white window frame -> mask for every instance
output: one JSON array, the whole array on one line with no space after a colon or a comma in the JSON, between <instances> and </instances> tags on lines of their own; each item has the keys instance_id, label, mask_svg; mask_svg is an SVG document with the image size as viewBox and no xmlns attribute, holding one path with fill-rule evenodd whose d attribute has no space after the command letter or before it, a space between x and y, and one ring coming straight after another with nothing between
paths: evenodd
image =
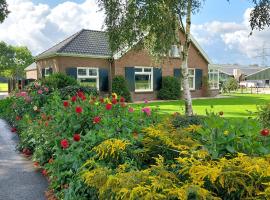
<instances>
[{"instance_id":1,"label":"white window frame","mask_svg":"<svg viewBox=\"0 0 270 200\"><path fill-rule=\"evenodd\" d=\"M50 76L50 70L49 72L50 68L51 67L46 67L44 70L44 76L46 77Z\"/></svg>"},{"instance_id":2,"label":"white window frame","mask_svg":"<svg viewBox=\"0 0 270 200\"><path fill-rule=\"evenodd\" d=\"M219 70L217 69L209 69L208 72L208 80L210 87L211 90L219 90ZM210 79L210 74L217 74L218 79L217 82L217 87L214 87L215 84L212 83L216 82Z\"/></svg>"},{"instance_id":3,"label":"white window frame","mask_svg":"<svg viewBox=\"0 0 270 200\"><path fill-rule=\"evenodd\" d=\"M98 91L99 89L99 68L95 67L77 67L77 79L79 82L79 79L92 78L94 79L95 77L96 81L96 86ZM91 68L91 70L93 69L97 71L97 75L93 76L94 75L89 75L89 71ZM82 69L86 70L86 75L79 75L79 73L78 73L80 69Z\"/></svg>"},{"instance_id":4,"label":"white window frame","mask_svg":"<svg viewBox=\"0 0 270 200\"><path fill-rule=\"evenodd\" d=\"M188 76L189 78L193 78L193 88L192 86L191 88L189 84L189 88L191 90L195 90L195 84L196 76L196 72L195 68L188 68ZM194 71L194 74L192 75L190 75L189 71ZM189 83L189 80L188 81Z\"/></svg>"},{"instance_id":5,"label":"white window frame","mask_svg":"<svg viewBox=\"0 0 270 200\"><path fill-rule=\"evenodd\" d=\"M135 92L153 92L153 67L137 66L135 66L135 73L134 80L135 88ZM150 89L136 89L136 78L135 80L136 75L149 75L151 79L151 82ZM151 72L144 72L145 69L151 69ZM142 69L142 72L136 72L136 69Z\"/></svg>"}]
</instances>

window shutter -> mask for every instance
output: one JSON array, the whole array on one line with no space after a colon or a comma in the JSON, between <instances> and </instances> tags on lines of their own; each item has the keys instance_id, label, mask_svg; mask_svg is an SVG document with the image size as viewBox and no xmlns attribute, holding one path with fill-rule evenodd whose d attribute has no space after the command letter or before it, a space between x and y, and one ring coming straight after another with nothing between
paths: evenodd
<instances>
[{"instance_id":1,"label":"window shutter","mask_svg":"<svg viewBox=\"0 0 270 200\"><path fill-rule=\"evenodd\" d=\"M202 69L195 69L195 88L196 90L200 90L202 87L202 77L203 73Z\"/></svg>"},{"instance_id":2,"label":"window shutter","mask_svg":"<svg viewBox=\"0 0 270 200\"><path fill-rule=\"evenodd\" d=\"M182 76L182 72L180 68L174 68L174 77L181 79Z\"/></svg>"},{"instance_id":3,"label":"window shutter","mask_svg":"<svg viewBox=\"0 0 270 200\"><path fill-rule=\"evenodd\" d=\"M128 84L129 91L135 91L135 71L134 67L126 67L125 70L125 78Z\"/></svg>"},{"instance_id":4,"label":"window shutter","mask_svg":"<svg viewBox=\"0 0 270 200\"><path fill-rule=\"evenodd\" d=\"M102 91L107 92L109 87L109 83L108 70L106 69L99 68L99 90Z\"/></svg>"},{"instance_id":5,"label":"window shutter","mask_svg":"<svg viewBox=\"0 0 270 200\"><path fill-rule=\"evenodd\" d=\"M161 89L162 81L162 68L153 68L154 72L153 70L153 86L154 90L159 90Z\"/></svg>"},{"instance_id":6,"label":"window shutter","mask_svg":"<svg viewBox=\"0 0 270 200\"><path fill-rule=\"evenodd\" d=\"M53 68L49 68L49 74L52 75L53 73Z\"/></svg>"},{"instance_id":7,"label":"window shutter","mask_svg":"<svg viewBox=\"0 0 270 200\"><path fill-rule=\"evenodd\" d=\"M43 68L41 72L42 72L42 78L46 77L45 76L45 68Z\"/></svg>"},{"instance_id":8,"label":"window shutter","mask_svg":"<svg viewBox=\"0 0 270 200\"><path fill-rule=\"evenodd\" d=\"M66 73L69 77L70 76L77 80L77 68L68 68L66 69Z\"/></svg>"}]
</instances>

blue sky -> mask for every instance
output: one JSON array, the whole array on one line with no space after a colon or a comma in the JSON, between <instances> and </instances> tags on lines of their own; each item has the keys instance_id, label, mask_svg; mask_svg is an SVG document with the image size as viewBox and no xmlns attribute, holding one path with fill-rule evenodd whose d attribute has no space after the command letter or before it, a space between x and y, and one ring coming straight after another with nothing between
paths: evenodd
<instances>
[{"instance_id":1,"label":"blue sky","mask_svg":"<svg viewBox=\"0 0 270 200\"><path fill-rule=\"evenodd\" d=\"M62 0L7 0L12 12L4 23L0 25L0 40L3 40L11 44L28 46L35 55L43 51L51 46L83 28L94 29L101 29L104 17L103 13L97 13L98 7L95 0L72 0L68 1ZM262 59L254 58L261 54L263 44L270 38L270 29L260 32L254 32L253 36L249 37L250 30L248 22L251 5L249 0L231 0L229 4L226 0L206 0L204 5L200 12L192 17L192 33L209 56L214 63L227 63L231 64L235 63L244 64L262 64ZM270 58L268 58L268 65L270 65Z\"/></svg>"}]
</instances>

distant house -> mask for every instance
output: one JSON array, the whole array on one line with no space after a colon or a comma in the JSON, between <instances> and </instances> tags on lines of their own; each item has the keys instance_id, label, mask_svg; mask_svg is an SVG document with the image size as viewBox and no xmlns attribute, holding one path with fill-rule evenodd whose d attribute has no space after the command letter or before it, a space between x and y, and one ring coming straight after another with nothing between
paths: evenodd
<instances>
[{"instance_id":1,"label":"distant house","mask_svg":"<svg viewBox=\"0 0 270 200\"><path fill-rule=\"evenodd\" d=\"M268 67L253 73L247 76L246 77L246 81L249 82L254 83L255 86L265 88L269 88L270 86L270 67Z\"/></svg>"},{"instance_id":2,"label":"distant house","mask_svg":"<svg viewBox=\"0 0 270 200\"><path fill-rule=\"evenodd\" d=\"M26 78L29 79L33 79L37 80L38 76L37 75L37 67L36 63L32 63L32 64L25 68L24 70L26 74Z\"/></svg>"},{"instance_id":3,"label":"distant house","mask_svg":"<svg viewBox=\"0 0 270 200\"><path fill-rule=\"evenodd\" d=\"M153 62L151 57L145 50L137 51L132 47L124 49L113 55L109 48L108 36L106 32L89 30L84 29L59 43L37 56L36 58L38 78L49 76L52 73L59 72L64 73L77 79L81 84L85 84L96 87L101 93L108 93L111 89L112 78L118 75L124 76L128 83L128 86L134 101L146 99L155 99L157 91L160 89L163 76L171 76L180 77L181 71L180 67L182 62L180 57L179 50L174 48L174 54L168 60L167 58L158 63ZM206 92L203 88L203 76L208 76L208 64L211 63L210 59L199 45L193 37L192 42L189 52L189 58L188 62L190 75L189 80L192 96L197 97L205 96Z\"/></svg>"}]
</instances>

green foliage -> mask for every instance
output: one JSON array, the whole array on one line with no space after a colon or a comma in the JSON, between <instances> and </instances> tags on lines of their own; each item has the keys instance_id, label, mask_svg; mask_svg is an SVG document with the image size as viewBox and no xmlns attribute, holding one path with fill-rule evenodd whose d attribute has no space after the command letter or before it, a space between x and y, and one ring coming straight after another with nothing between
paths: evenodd
<instances>
[{"instance_id":1,"label":"green foliage","mask_svg":"<svg viewBox=\"0 0 270 200\"><path fill-rule=\"evenodd\" d=\"M209 97L211 93L210 92L210 86L208 76L203 76L202 80L203 90L206 97Z\"/></svg>"},{"instance_id":2,"label":"green foliage","mask_svg":"<svg viewBox=\"0 0 270 200\"><path fill-rule=\"evenodd\" d=\"M7 5L6 0L0 0L0 23L4 23L3 22L10 12L8 9L8 3Z\"/></svg>"},{"instance_id":3,"label":"green foliage","mask_svg":"<svg viewBox=\"0 0 270 200\"><path fill-rule=\"evenodd\" d=\"M257 117L259 121L265 129L266 128L270 128L270 103L267 104L259 106L258 107Z\"/></svg>"},{"instance_id":4,"label":"green foliage","mask_svg":"<svg viewBox=\"0 0 270 200\"><path fill-rule=\"evenodd\" d=\"M62 99L67 99L72 96L75 96L79 90L80 91L84 93L90 96L98 96L99 93L98 92L96 88L97 87L91 87L76 85L72 85L74 86L67 86L63 88L62 87L59 91Z\"/></svg>"},{"instance_id":5,"label":"green foliage","mask_svg":"<svg viewBox=\"0 0 270 200\"><path fill-rule=\"evenodd\" d=\"M51 75L42 79L41 82L42 84L47 86L51 88L58 89L60 89L69 86L77 86L78 84L77 80L67 75L60 73L55 73Z\"/></svg>"},{"instance_id":6,"label":"green foliage","mask_svg":"<svg viewBox=\"0 0 270 200\"><path fill-rule=\"evenodd\" d=\"M162 78L162 87L158 92L157 96L159 99L166 100L178 100L180 98L181 94L180 80L174 77L167 76Z\"/></svg>"},{"instance_id":7,"label":"green foliage","mask_svg":"<svg viewBox=\"0 0 270 200\"><path fill-rule=\"evenodd\" d=\"M181 115L177 113L175 113L172 118L172 123L174 127L179 128L185 128L189 126L190 125L200 125L204 122L202 121L206 118L204 116L200 116L196 115L190 116Z\"/></svg>"},{"instance_id":8,"label":"green foliage","mask_svg":"<svg viewBox=\"0 0 270 200\"><path fill-rule=\"evenodd\" d=\"M112 81L112 92L117 94L125 98L126 101L129 102L131 101L131 95L128 88L127 82L123 76L115 76Z\"/></svg>"},{"instance_id":9,"label":"green foliage","mask_svg":"<svg viewBox=\"0 0 270 200\"><path fill-rule=\"evenodd\" d=\"M34 62L34 59L31 53L27 47L20 47L8 45L4 42L0 42L0 71L2 76L9 77L24 77L24 70L26 67Z\"/></svg>"},{"instance_id":10,"label":"green foliage","mask_svg":"<svg viewBox=\"0 0 270 200\"><path fill-rule=\"evenodd\" d=\"M229 92L234 91L238 89L239 85L236 79L234 78L231 78L227 79L225 83L222 84L222 88L223 92L227 93L225 92L227 92L231 93Z\"/></svg>"}]
</instances>

